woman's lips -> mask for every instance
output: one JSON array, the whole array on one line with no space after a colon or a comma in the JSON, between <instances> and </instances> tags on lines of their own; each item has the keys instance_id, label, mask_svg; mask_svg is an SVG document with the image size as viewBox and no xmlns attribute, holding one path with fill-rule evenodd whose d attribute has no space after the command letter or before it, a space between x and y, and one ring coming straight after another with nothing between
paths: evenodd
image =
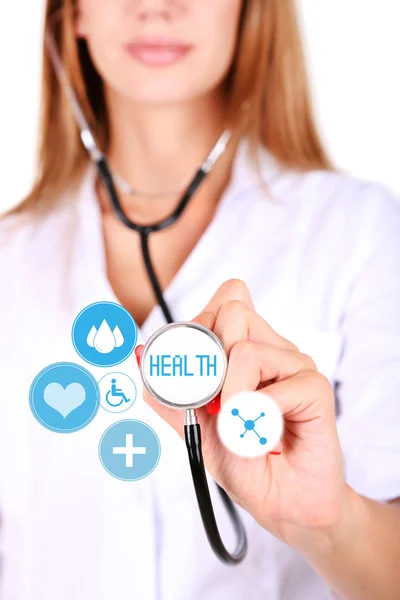
<instances>
[{"instance_id":1,"label":"woman's lips","mask_svg":"<svg viewBox=\"0 0 400 600\"><path fill-rule=\"evenodd\" d=\"M144 64L148 66L165 66L173 64L182 59L192 48L192 46L188 45L171 42L133 42L126 45L127 50L132 57Z\"/></svg>"}]
</instances>

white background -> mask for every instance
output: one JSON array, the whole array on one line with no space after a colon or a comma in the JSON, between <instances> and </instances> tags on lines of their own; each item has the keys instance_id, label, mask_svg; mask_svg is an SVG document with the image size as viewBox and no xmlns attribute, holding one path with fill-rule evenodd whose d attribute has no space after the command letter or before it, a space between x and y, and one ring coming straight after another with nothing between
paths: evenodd
<instances>
[{"instance_id":1,"label":"white background","mask_svg":"<svg viewBox=\"0 0 400 600\"><path fill-rule=\"evenodd\" d=\"M313 89L316 112L322 135L329 152L337 165L360 177L381 181L400 193L400 93L399 76L400 38L398 31L400 12L400 0L326 0L298 0L303 25L306 50ZM0 211L17 202L28 191L33 176L39 99L41 40L43 0L0 1L0 71L1 75L0 114L1 143L0 148L1 180Z\"/></svg>"}]
</instances>

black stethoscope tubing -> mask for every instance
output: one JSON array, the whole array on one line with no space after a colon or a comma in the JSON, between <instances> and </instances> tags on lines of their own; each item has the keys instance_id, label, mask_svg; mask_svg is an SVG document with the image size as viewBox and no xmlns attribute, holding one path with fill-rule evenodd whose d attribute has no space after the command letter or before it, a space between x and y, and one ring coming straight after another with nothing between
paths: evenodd
<instances>
[{"instance_id":1,"label":"black stethoscope tubing","mask_svg":"<svg viewBox=\"0 0 400 600\"><path fill-rule=\"evenodd\" d=\"M103 156L96 161L97 169L106 188L113 208L115 213L121 222L129 228L140 233L142 252L145 266L158 302L161 308L167 322L172 323L173 319L169 309L164 299L160 285L151 261L149 247L149 235L154 232L159 231L168 227L175 223L179 218L197 189L207 174L203 168L199 169L183 195L176 209L166 218L153 224L143 225L137 224L128 218L122 208L106 159Z\"/></svg>"},{"instance_id":2,"label":"black stethoscope tubing","mask_svg":"<svg viewBox=\"0 0 400 600\"><path fill-rule=\"evenodd\" d=\"M68 79L56 44L51 32L47 31L45 35L46 46L58 80L68 99L80 133L81 140L91 159L96 166L99 175L106 188L113 210L124 225L140 234L143 258L156 298L168 323L174 323L173 318L165 300L151 260L148 241L150 233L162 230L176 222L205 177L212 167L220 154L220 143L224 138L224 134L218 141L211 154L195 175L174 211L166 218L154 224L139 225L129 219L122 208L106 158L98 148L74 90ZM206 476L201 445L201 431L193 410L188 410L189 418L185 420L184 431L194 486L202 520L209 542L216 555L224 562L230 564L239 564L244 558L247 551L247 539L245 530L236 507L223 488L216 484L224 504L232 522L237 538L236 548L231 554L222 542L216 521Z\"/></svg>"},{"instance_id":3,"label":"black stethoscope tubing","mask_svg":"<svg viewBox=\"0 0 400 600\"><path fill-rule=\"evenodd\" d=\"M232 522L237 538L236 549L231 553L227 550L221 538L215 516L205 471L202 450L201 433L200 424L184 424L185 439L194 486L197 500L203 524L209 542L216 555L224 562L230 564L239 564L244 558L247 551L247 538L244 526L234 504L223 488L216 484L223 502ZM123 224L140 234L142 253L147 272L157 300L168 323L174 323L173 318L164 297L150 257L149 246L149 235L154 232L162 230L176 222L208 172L203 167L198 170L174 211L166 218L153 224L140 225L129 219L122 208L106 159L102 156L95 161L99 174L108 194L114 212Z\"/></svg>"}]
</instances>

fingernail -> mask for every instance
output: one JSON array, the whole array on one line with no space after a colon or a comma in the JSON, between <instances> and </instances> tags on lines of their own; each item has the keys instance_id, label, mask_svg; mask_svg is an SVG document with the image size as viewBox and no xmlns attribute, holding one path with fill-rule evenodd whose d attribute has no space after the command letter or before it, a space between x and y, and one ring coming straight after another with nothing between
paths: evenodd
<instances>
[{"instance_id":1,"label":"fingernail","mask_svg":"<svg viewBox=\"0 0 400 600\"><path fill-rule=\"evenodd\" d=\"M140 367L141 356L143 349L144 346L143 345L139 345L134 349L138 366Z\"/></svg>"},{"instance_id":2,"label":"fingernail","mask_svg":"<svg viewBox=\"0 0 400 600\"><path fill-rule=\"evenodd\" d=\"M274 455L280 455L283 453L281 452L272 451L267 454Z\"/></svg>"},{"instance_id":3,"label":"fingernail","mask_svg":"<svg viewBox=\"0 0 400 600\"><path fill-rule=\"evenodd\" d=\"M220 410L220 406L221 394L220 392L217 396L206 405L207 411L210 414L218 414Z\"/></svg>"}]
</instances>

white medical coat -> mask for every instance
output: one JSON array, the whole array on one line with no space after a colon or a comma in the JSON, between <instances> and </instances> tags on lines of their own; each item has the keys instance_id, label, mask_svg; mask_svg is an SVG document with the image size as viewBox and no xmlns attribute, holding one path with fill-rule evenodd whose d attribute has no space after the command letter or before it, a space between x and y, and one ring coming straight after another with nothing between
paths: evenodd
<instances>
[{"instance_id":1,"label":"white medical coat","mask_svg":"<svg viewBox=\"0 0 400 600\"><path fill-rule=\"evenodd\" d=\"M54 200L54 210L38 222L19 216L7 219L0 227L0 306L2 318L0 340L0 494L2 562L0 596L1 600L236 600L326 600L332 597L328 587L297 552L262 529L245 510L239 509L249 535L248 555L240 566L225 566L214 556L204 533L194 493L184 441L143 402L139 374L134 355L117 367L136 381L140 395L128 413L114 415L101 409L89 427L68 436L43 429L29 410L28 391L35 374L50 363L67 360L86 366L98 379L110 370L87 365L75 352L70 338L73 320L87 304L102 300L118 301L107 279L100 212L94 191L95 171L90 166L79 189ZM190 320L201 310L222 282L232 277L246 281L258 312L279 332L309 354L335 387L338 411L337 421L348 483L362 494L383 501L400 495L400 201L384 186L337 173L281 171L267 151L262 158L263 177L269 184L268 196L262 192L242 141L234 166L232 180L220 201L212 221L164 294L176 320ZM161 439L161 459L155 471L145 479L130 484L113 478L103 469L98 456L98 441L109 424L126 417L143 420L153 427ZM228 518L210 478L211 490L222 535L232 549L234 541ZM156 305L140 329L138 343L144 343L155 330L165 324L160 308Z\"/></svg>"}]
</instances>

